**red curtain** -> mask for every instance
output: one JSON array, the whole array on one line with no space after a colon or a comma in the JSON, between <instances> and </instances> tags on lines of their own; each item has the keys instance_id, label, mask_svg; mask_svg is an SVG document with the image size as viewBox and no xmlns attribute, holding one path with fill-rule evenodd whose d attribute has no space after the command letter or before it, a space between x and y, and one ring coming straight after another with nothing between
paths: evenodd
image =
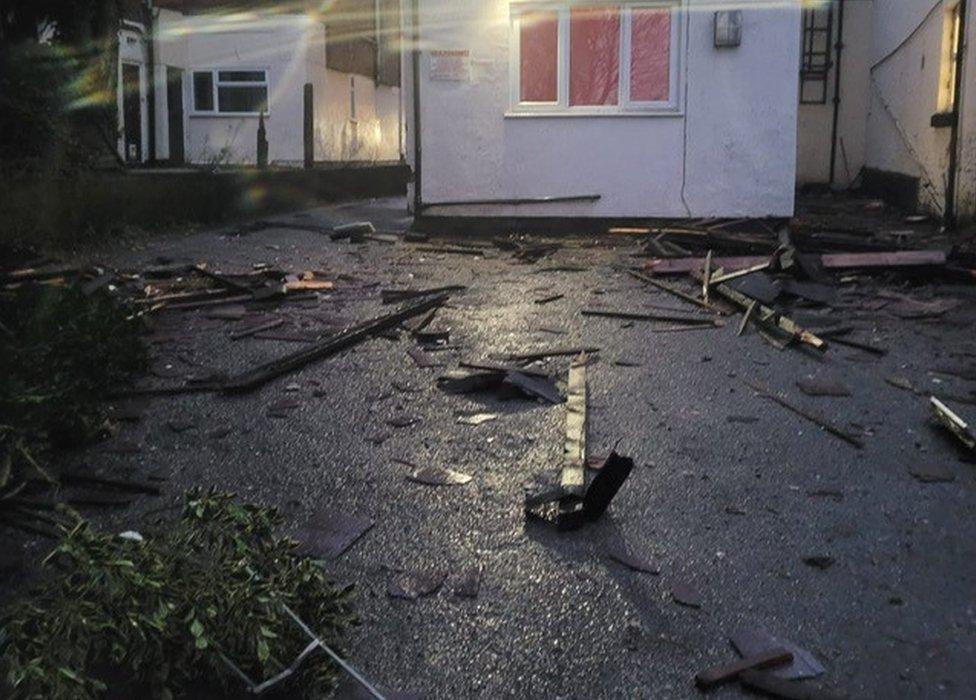
<instances>
[{"instance_id":1,"label":"red curtain","mask_svg":"<svg viewBox=\"0 0 976 700\"><path fill-rule=\"evenodd\" d=\"M620 13L617 6L572 7L570 19L570 105L618 105L619 81L619 59Z\"/></svg>"},{"instance_id":2,"label":"red curtain","mask_svg":"<svg viewBox=\"0 0 976 700\"><path fill-rule=\"evenodd\" d=\"M631 59L630 100L635 101L665 101L669 100L670 56L670 10L643 8L636 8L632 11L631 32Z\"/></svg>"},{"instance_id":3,"label":"red curtain","mask_svg":"<svg viewBox=\"0 0 976 700\"><path fill-rule=\"evenodd\" d=\"M557 102L557 92L558 19L556 11L537 11L525 13L520 22L521 31L520 42L520 101L525 102Z\"/></svg>"}]
</instances>

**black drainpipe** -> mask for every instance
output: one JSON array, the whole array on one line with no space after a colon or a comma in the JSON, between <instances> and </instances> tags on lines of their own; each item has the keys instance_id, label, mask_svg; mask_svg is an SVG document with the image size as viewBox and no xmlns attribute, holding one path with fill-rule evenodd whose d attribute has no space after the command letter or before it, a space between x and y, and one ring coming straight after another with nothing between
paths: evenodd
<instances>
[{"instance_id":1,"label":"black drainpipe","mask_svg":"<svg viewBox=\"0 0 976 700\"><path fill-rule=\"evenodd\" d=\"M156 125L155 93L156 89L155 72L155 55L154 41L155 25L151 0L145 0L143 7L146 27L145 40L148 54L147 67L147 88L148 136L149 151L148 156L149 163L155 164L157 160Z\"/></svg>"},{"instance_id":2,"label":"black drainpipe","mask_svg":"<svg viewBox=\"0 0 976 700\"><path fill-rule=\"evenodd\" d=\"M958 158L958 145L962 116L962 82L966 41L967 0L961 0L958 7L959 17L958 43L955 60L954 91L953 97L948 169L946 187L946 200L944 210L944 223L949 230L956 227L956 216L955 205L957 182Z\"/></svg>"},{"instance_id":3,"label":"black drainpipe","mask_svg":"<svg viewBox=\"0 0 976 700\"><path fill-rule=\"evenodd\" d=\"M412 40L414 44L412 54L412 82L414 141L414 194L413 198L414 216L420 217L423 206L422 194L421 163L422 151L421 142L420 70L421 55L420 46L420 20L419 5L421 0L413 0L412 9L412 19L413 25Z\"/></svg>"},{"instance_id":4,"label":"black drainpipe","mask_svg":"<svg viewBox=\"0 0 976 700\"><path fill-rule=\"evenodd\" d=\"M835 85L833 103L832 130L829 169L829 185L833 185L835 181L836 165L836 157L838 141L838 132L839 114L841 99L840 95L842 75L841 70L843 43L844 16L845 0L838 0L838 15L837 38L835 45Z\"/></svg>"}]
</instances>

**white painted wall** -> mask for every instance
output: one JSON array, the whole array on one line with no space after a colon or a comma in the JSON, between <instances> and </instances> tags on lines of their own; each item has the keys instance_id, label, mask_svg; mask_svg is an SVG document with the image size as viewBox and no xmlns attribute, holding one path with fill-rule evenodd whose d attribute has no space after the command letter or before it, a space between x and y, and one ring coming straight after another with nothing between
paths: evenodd
<instances>
[{"instance_id":1,"label":"white painted wall","mask_svg":"<svg viewBox=\"0 0 976 700\"><path fill-rule=\"evenodd\" d=\"M902 2L898 0L876 0L874 29L875 47L872 63L870 93L871 105L868 122L868 165L873 168L920 177L922 205L941 213L947 160L949 129L933 129L928 122L938 108L938 84L943 27L941 2ZM897 50L917 26L916 34Z\"/></svg>"},{"instance_id":2,"label":"white painted wall","mask_svg":"<svg viewBox=\"0 0 976 700\"><path fill-rule=\"evenodd\" d=\"M265 69L269 72L269 114L265 116L270 161L295 165L303 161L304 83L313 83L316 160L398 160L400 123L399 88L377 86L368 78L356 75L357 123L350 121L349 75L326 69L326 36L323 24L304 14L233 15L227 16L184 16L174 11L162 10L157 21L157 61L159 65L157 88L157 147L161 159L169 155L167 119L168 108L165 84L165 65L185 69L184 89L186 161L199 164L248 164L256 162L257 116L225 116L193 113L192 70L222 68L244 68ZM353 128L359 131L358 141L351 139Z\"/></svg>"},{"instance_id":3,"label":"white painted wall","mask_svg":"<svg viewBox=\"0 0 976 700\"><path fill-rule=\"evenodd\" d=\"M844 43L841 62L840 106L838 118L837 147L834 187L841 189L851 186L866 163L867 116L869 105L869 70L872 56L873 36L873 0L846 0L844 10ZM822 105L799 105L798 129L797 184L827 184L829 177L833 114L833 102L836 70L832 69L828 84L828 101ZM839 28L837 11L835 6L833 47Z\"/></svg>"},{"instance_id":4,"label":"white painted wall","mask_svg":"<svg viewBox=\"0 0 976 700\"><path fill-rule=\"evenodd\" d=\"M377 84L372 79L359 75L353 75L328 69L325 75L326 91L331 97L316 117L316 157L328 161L394 161L400 159L400 135L399 88ZM355 119L352 114L353 89L355 93Z\"/></svg>"},{"instance_id":5,"label":"white painted wall","mask_svg":"<svg viewBox=\"0 0 976 700\"><path fill-rule=\"evenodd\" d=\"M797 73L800 23L798 2L755 2L744 0L722 3L743 9L743 42L738 49L716 50L713 46L713 12L718 6L710 0L689 0L684 27L683 83L686 88L684 114L664 116L506 117L510 95L509 76L510 0L420 0L422 43L425 49L470 49L473 61L472 77L468 82L438 82L428 80L429 53L424 52L421 74L422 137L422 193L424 201L599 194L603 197L598 203L523 206L456 207L427 210L428 214L511 216L672 217L705 216L789 216L793 213L797 130ZM409 55L404 64L408 127L407 158L413 158L411 73Z\"/></svg>"},{"instance_id":6,"label":"white painted wall","mask_svg":"<svg viewBox=\"0 0 976 700\"><path fill-rule=\"evenodd\" d=\"M931 127L930 118L939 110L938 95L943 38L944 14L950 3L945 0L910 2L899 0L875 0L874 25L874 46L871 72L867 163L870 167L919 177L921 205L937 215L943 211L948 163L950 129ZM970 59L964 72L961 171L959 178L960 192L957 206L959 215L972 218L976 211L976 96L976 75ZM970 8L966 43L972 46L976 33L973 20L974 11Z\"/></svg>"}]
</instances>

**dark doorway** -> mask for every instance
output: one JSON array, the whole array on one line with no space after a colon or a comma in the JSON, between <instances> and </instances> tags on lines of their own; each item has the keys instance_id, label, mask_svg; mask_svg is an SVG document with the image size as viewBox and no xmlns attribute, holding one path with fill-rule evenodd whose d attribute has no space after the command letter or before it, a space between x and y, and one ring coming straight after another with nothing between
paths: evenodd
<instances>
[{"instance_id":1,"label":"dark doorway","mask_svg":"<svg viewBox=\"0 0 976 700\"><path fill-rule=\"evenodd\" d=\"M136 64L123 63L122 67L123 97L123 112L124 156L126 162L142 162L142 130L141 107L140 74L140 66Z\"/></svg>"},{"instance_id":2,"label":"dark doorway","mask_svg":"<svg viewBox=\"0 0 976 700\"><path fill-rule=\"evenodd\" d=\"M184 140L183 72L180 68L167 67L167 94L168 116L169 156L170 164L181 165L185 163Z\"/></svg>"}]
</instances>

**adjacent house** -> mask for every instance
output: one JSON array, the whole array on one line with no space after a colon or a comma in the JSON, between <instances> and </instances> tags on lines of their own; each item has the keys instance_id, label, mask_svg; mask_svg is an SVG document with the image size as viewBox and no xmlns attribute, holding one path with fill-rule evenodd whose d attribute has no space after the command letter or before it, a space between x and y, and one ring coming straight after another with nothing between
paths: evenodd
<instances>
[{"instance_id":1,"label":"adjacent house","mask_svg":"<svg viewBox=\"0 0 976 700\"><path fill-rule=\"evenodd\" d=\"M413 211L423 216L609 218L662 217L787 217L793 214L797 147L798 76L801 38L801 7L798 0L610 0L410 0L403 6L415 51L404 56L407 139L406 157L415 172L410 194Z\"/></svg>"},{"instance_id":2,"label":"adjacent house","mask_svg":"<svg viewBox=\"0 0 976 700\"><path fill-rule=\"evenodd\" d=\"M976 215L976 72L971 60L966 61L966 47L976 39L976 27L968 0L832 0L806 3L803 13L801 80L798 138L798 183L848 187L859 183L910 208L916 207L948 219L971 219Z\"/></svg>"},{"instance_id":3,"label":"adjacent house","mask_svg":"<svg viewBox=\"0 0 976 700\"><path fill-rule=\"evenodd\" d=\"M344 1L325 3L287 3L263 1L154 0L145 4L142 22L124 22L119 33L119 85L120 153L130 163L160 162L172 164L227 165L256 163L259 126L263 123L270 163L284 165L314 162L398 161L402 154L399 41L400 29L399 0Z\"/></svg>"}]
</instances>

